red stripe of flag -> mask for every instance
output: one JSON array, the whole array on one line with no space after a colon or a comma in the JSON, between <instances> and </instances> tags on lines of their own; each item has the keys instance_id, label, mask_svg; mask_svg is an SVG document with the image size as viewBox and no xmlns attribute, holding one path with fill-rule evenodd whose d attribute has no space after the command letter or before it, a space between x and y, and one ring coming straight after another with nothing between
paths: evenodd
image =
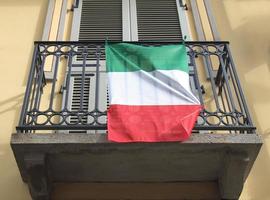
<instances>
[{"instance_id":1,"label":"red stripe of flag","mask_svg":"<svg viewBox=\"0 0 270 200\"><path fill-rule=\"evenodd\" d=\"M201 105L171 105L167 106L161 105L153 105L148 106L142 105L138 106L128 105L111 105L108 111L108 138L110 141L121 142L153 142L176 141L183 141L189 138L190 135L196 121L199 113L202 107Z\"/></svg>"}]
</instances>

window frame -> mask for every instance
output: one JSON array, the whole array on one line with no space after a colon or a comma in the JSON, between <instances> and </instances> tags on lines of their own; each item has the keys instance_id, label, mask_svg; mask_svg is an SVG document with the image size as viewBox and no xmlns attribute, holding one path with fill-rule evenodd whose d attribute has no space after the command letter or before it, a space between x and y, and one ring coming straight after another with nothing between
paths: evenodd
<instances>
[{"instance_id":1,"label":"window frame","mask_svg":"<svg viewBox=\"0 0 270 200\"><path fill-rule=\"evenodd\" d=\"M55 0L49 0L48 5L47 12L43 29L42 40L43 41L48 41L50 40L50 36L51 28L53 20L55 9L55 4L56 4ZM65 27L66 15L68 7L68 0L62 0L60 15L58 23L57 32L56 41L61 41L63 40ZM44 71L46 80L53 80L56 62L55 63L55 59L53 59L52 62L52 66L50 71Z\"/></svg>"},{"instance_id":2,"label":"window frame","mask_svg":"<svg viewBox=\"0 0 270 200\"><path fill-rule=\"evenodd\" d=\"M122 0L122 41L138 41L139 38L138 34L138 30L137 11L136 0ZM71 29L71 33L70 40L73 41L78 41L79 39L80 24L81 20L82 5L83 0L79 0L78 7L74 8ZM175 0L176 2L177 12L178 14L179 24L181 27L183 38L187 37L186 38L187 41L191 40L190 28L188 24L188 20L185 10L186 12L185 8L180 6L180 4L179 0Z\"/></svg>"},{"instance_id":3,"label":"window frame","mask_svg":"<svg viewBox=\"0 0 270 200\"><path fill-rule=\"evenodd\" d=\"M122 41L138 41L139 37L138 30L137 11L136 0L122 0ZM82 8L82 0L79 0L78 5L74 10L71 31L71 41L78 41L79 39L80 28ZM100 60L100 76L99 85L100 89L99 94L94 94L102 96L100 97L98 102L101 106L102 104L101 109L103 109L105 105L103 105L106 100L105 93L106 83L107 85L106 73L105 60ZM183 39L186 34L188 41L190 38L190 34L189 27L187 21L187 17L184 8L180 7L179 1L175 0L176 2L178 18L179 22L179 27L180 25L183 37ZM90 88L97 86L94 80L96 76L92 76L90 84ZM93 105L93 96L90 91L89 106L90 109ZM70 92L68 99L68 107L70 108L72 101L72 95ZM80 73L80 69L74 68L71 73ZM95 74L95 69L87 69L86 72L88 73L94 72ZM73 89L73 82L70 82L69 89L71 92ZM72 62L73 64L77 64L79 62L74 58ZM94 133L99 131L88 131L87 133ZM93 63L96 61L87 61L87 63ZM66 95L64 90L63 96Z\"/></svg>"}]
</instances>

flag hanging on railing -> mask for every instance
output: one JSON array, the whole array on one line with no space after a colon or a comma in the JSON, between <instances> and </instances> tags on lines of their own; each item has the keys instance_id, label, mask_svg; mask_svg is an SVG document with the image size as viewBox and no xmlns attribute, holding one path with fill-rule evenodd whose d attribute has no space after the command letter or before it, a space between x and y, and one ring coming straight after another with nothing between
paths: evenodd
<instances>
[{"instance_id":1,"label":"flag hanging on railing","mask_svg":"<svg viewBox=\"0 0 270 200\"><path fill-rule=\"evenodd\" d=\"M191 133L201 108L200 103L196 97L191 91L189 80L189 72L186 47L183 45L144 46L127 43L114 43L112 44L106 44L106 62L108 78L110 106L108 110L108 139L117 142L151 142L174 141L182 141L187 139Z\"/></svg>"}]
</instances>

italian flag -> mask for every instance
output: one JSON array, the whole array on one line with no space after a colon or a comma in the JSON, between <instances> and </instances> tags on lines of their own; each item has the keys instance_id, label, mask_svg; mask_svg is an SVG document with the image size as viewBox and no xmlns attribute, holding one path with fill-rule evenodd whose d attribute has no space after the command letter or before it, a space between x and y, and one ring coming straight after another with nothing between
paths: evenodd
<instances>
[{"instance_id":1,"label":"italian flag","mask_svg":"<svg viewBox=\"0 0 270 200\"><path fill-rule=\"evenodd\" d=\"M196 97L191 91L189 80L189 71L186 48L184 45L165 45L156 47L150 46L149 47L127 43L114 43L110 44L106 44L106 61L109 89L109 94L110 106L108 110L108 140L118 142L151 142L174 141L182 141L188 139L191 133L198 116L201 109L200 103Z\"/></svg>"}]
</instances>

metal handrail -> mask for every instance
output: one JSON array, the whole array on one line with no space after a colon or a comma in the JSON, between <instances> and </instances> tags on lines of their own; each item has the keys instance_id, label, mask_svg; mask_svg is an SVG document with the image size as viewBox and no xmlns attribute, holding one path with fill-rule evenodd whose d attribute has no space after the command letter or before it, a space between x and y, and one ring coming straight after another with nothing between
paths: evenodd
<instances>
[{"instance_id":1,"label":"metal handrail","mask_svg":"<svg viewBox=\"0 0 270 200\"><path fill-rule=\"evenodd\" d=\"M38 41L34 43L35 47L34 53L23 104L19 123L17 127L17 132L33 132L36 130L106 130L106 110L100 108L99 101L99 93L107 88L100 86L100 73L101 69L100 64L105 58L104 41ZM223 41L191 41L182 43L182 44L186 46L190 69L190 80L193 91L200 101L204 108L200 115L194 128L194 132L207 131L225 131L239 133L253 133L255 128L252 122L245 99L235 67L229 47L229 42ZM79 96L79 108L71 109L70 101L71 91L71 82L78 73L82 84L80 86L81 92ZM65 68L66 77L62 84L65 92L61 95L62 105L56 109L54 105L59 104L59 94L57 100L56 87L59 82L58 77L61 66ZM85 80L94 80L94 84L89 87L95 87L91 104L94 106L84 109L83 104L88 93L83 91L86 87ZM45 86L45 65L53 65L54 73L53 80ZM181 43L153 41L146 41L142 42L129 42L131 43L149 46L155 46L175 44ZM209 75L208 79L202 80L205 67ZM47 102L48 107L42 108L42 102ZM50 62L49 57L53 57L54 62ZM212 66L218 69L216 74ZM42 91L46 88L46 94ZM102 103L106 104L106 98ZM114 41L113 43L122 42L120 41Z\"/></svg>"}]
</instances>

